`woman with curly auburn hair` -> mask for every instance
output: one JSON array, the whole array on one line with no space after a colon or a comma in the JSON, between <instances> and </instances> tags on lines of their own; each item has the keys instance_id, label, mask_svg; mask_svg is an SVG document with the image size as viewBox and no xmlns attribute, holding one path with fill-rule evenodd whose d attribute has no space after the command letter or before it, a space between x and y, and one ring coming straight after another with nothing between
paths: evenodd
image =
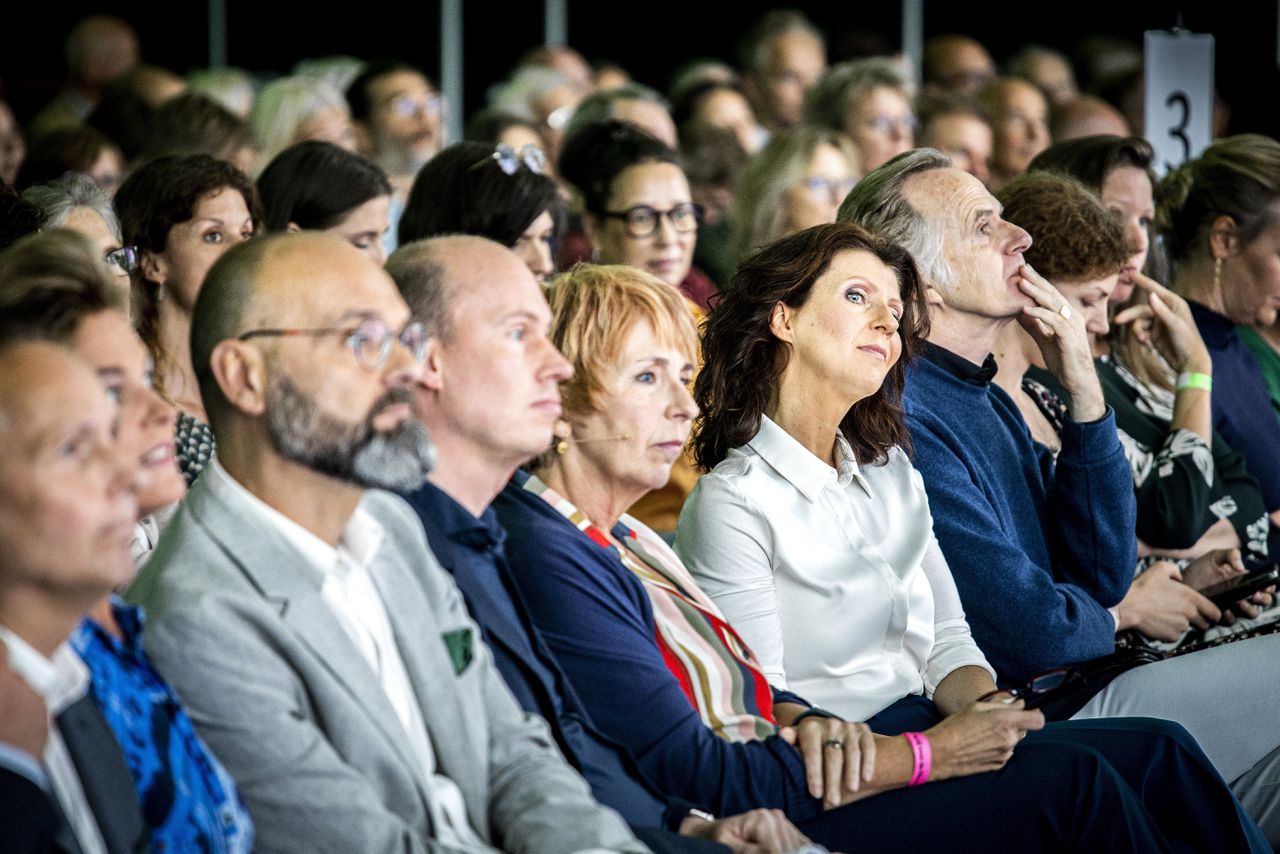
<instances>
[{"instance_id":1,"label":"woman with curly auburn hair","mask_svg":"<svg viewBox=\"0 0 1280 854\"><path fill-rule=\"evenodd\" d=\"M1083 316L1097 355L1099 341L1121 342L1094 361L1107 404L1114 410L1118 434L1133 474L1138 513L1137 532L1144 564L1153 556L1192 559L1218 549L1242 548L1248 557L1264 558L1268 551L1268 518L1257 482L1248 473L1242 457L1213 430L1209 391L1196 387L1174 388L1177 375L1190 372L1212 377L1213 364L1186 300L1139 272L1140 261L1132 256L1115 275L1121 232L1103 218L1114 209L1082 185L1051 172L1032 171L999 191L1007 218L1028 230L1035 239L1025 258L1063 294L1071 308ZM1016 325L1006 332L1009 347L998 354L997 382L1016 400L1036 439L1052 447L1057 444L1063 410L1061 386L1043 366L1038 350ZM1097 138L1074 140L1076 151L1140 150L1126 140ZM1124 287L1134 292L1126 307L1109 320L1108 309L1115 306L1115 293ZM1127 224L1123 251L1133 252L1141 231L1131 219ZM1120 166L1128 171L1142 175L1135 166ZM1134 365L1149 365L1147 373Z\"/></svg>"},{"instance_id":2,"label":"woman with curly auburn hair","mask_svg":"<svg viewBox=\"0 0 1280 854\"><path fill-rule=\"evenodd\" d=\"M1066 296L1073 310L1079 312L1091 337L1105 336L1109 330L1108 301L1116 287L1129 253L1123 227L1076 179L1056 173L1038 172L1017 177L997 193L1005 219L1030 232L1035 242L1024 254L1028 264ZM1035 339L1019 324L1007 324L994 351L998 370L995 380L1013 399L1036 441L1056 452L1059 448L1058 428L1066 412L1042 409L1047 398L1038 385L1024 391L1022 378L1029 367L1045 367ZM1046 252L1042 239L1054 248Z\"/></svg>"}]
</instances>

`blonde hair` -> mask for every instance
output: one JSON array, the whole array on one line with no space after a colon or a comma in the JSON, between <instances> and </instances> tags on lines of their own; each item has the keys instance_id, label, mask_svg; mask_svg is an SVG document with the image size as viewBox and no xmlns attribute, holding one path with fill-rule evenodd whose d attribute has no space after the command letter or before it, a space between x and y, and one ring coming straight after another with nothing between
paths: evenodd
<instances>
[{"instance_id":1,"label":"blonde hair","mask_svg":"<svg viewBox=\"0 0 1280 854\"><path fill-rule=\"evenodd\" d=\"M324 109L337 109L349 118L350 110L344 95L327 82L313 77L293 76L278 79L264 87L255 100L250 116L250 122L258 155L258 166L255 171L260 172L281 151L296 142L298 130L309 118Z\"/></svg>"},{"instance_id":2,"label":"blonde hair","mask_svg":"<svg viewBox=\"0 0 1280 854\"><path fill-rule=\"evenodd\" d=\"M625 265L580 264L554 280L547 294L553 317L550 339L574 367L573 377L561 385L561 398L567 416L595 411L598 399L605 389L603 378L609 367L619 359L628 333L637 323L648 322L658 341L674 346L693 362L697 360L698 334L690 304L679 291L653 275Z\"/></svg>"},{"instance_id":3,"label":"blonde hair","mask_svg":"<svg viewBox=\"0 0 1280 854\"><path fill-rule=\"evenodd\" d=\"M748 161L739 178L734 220L737 231L735 241L738 256L741 260L759 248L785 236L786 207L783 203L784 194L801 183L817 148L825 144L834 147L845 156L855 177L861 174L860 158L852 140L842 132L811 126L802 126L774 134L766 146Z\"/></svg>"}]
</instances>

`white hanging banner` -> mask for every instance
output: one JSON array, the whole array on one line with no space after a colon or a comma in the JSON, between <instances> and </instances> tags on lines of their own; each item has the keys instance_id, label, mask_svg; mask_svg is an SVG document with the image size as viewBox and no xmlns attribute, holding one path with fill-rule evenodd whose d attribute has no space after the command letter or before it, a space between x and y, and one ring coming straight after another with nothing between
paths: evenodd
<instances>
[{"instance_id":1,"label":"white hanging banner","mask_svg":"<svg viewBox=\"0 0 1280 854\"><path fill-rule=\"evenodd\" d=\"M1179 31L1149 31L1145 33L1145 121L1144 136L1154 147L1156 155L1154 166L1161 175L1194 158L1212 141L1212 127L1215 47L1213 35Z\"/></svg>"}]
</instances>

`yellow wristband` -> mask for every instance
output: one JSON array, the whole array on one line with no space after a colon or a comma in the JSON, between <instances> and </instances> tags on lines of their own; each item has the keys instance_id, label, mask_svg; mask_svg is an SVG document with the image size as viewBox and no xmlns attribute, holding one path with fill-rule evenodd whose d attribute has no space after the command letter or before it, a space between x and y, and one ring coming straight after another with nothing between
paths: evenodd
<instances>
[{"instance_id":1,"label":"yellow wristband","mask_svg":"<svg viewBox=\"0 0 1280 854\"><path fill-rule=\"evenodd\" d=\"M1176 388L1179 390L1191 388L1196 389L1201 389L1207 392L1212 392L1212 376L1203 373L1191 372L1184 372L1178 376Z\"/></svg>"}]
</instances>

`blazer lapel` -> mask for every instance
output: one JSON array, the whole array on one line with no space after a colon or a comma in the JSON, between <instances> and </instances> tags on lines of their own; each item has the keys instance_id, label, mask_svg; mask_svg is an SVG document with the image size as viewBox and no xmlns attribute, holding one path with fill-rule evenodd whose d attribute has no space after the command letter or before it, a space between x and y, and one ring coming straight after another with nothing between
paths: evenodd
<instances>
[{"instance_id":1,"label":"blazer lapel","mask_svg":"<svg viewBox=\"0 0 1280 854\"><path fill-rule=\"evenodd\" d=\"M403 728L379 681L319 593L322 578L282 536L250 514L236 513L215 494L201 489L198 481L187 499L193 517L270 602L279 608L281 617L364 712L387 743L390 752L398 756L415 781L425 801L429 797L424 769L412 758Z\"/></svg>"},{"instance_id":2,"label":"blazer lapel","mask_svg":"<svg viewBox=\"0 0 1280 854\"><path fill-rule=\"evenodd\" d=\"M440 771L457 785L463 794L473 826L487 836L487 780L485 776L487 747L475 725L475 705L486 700L478 696L464 697L443 635L446 630L405 562L419 557L392 553L384 542L384 548L373 566L373 577L385 604L394 635L425 721ZM421 554L419 572L443 572L425 551ZM482 643L477 631L468 624L473 648Z\"/></svg>"}]
</instances>

